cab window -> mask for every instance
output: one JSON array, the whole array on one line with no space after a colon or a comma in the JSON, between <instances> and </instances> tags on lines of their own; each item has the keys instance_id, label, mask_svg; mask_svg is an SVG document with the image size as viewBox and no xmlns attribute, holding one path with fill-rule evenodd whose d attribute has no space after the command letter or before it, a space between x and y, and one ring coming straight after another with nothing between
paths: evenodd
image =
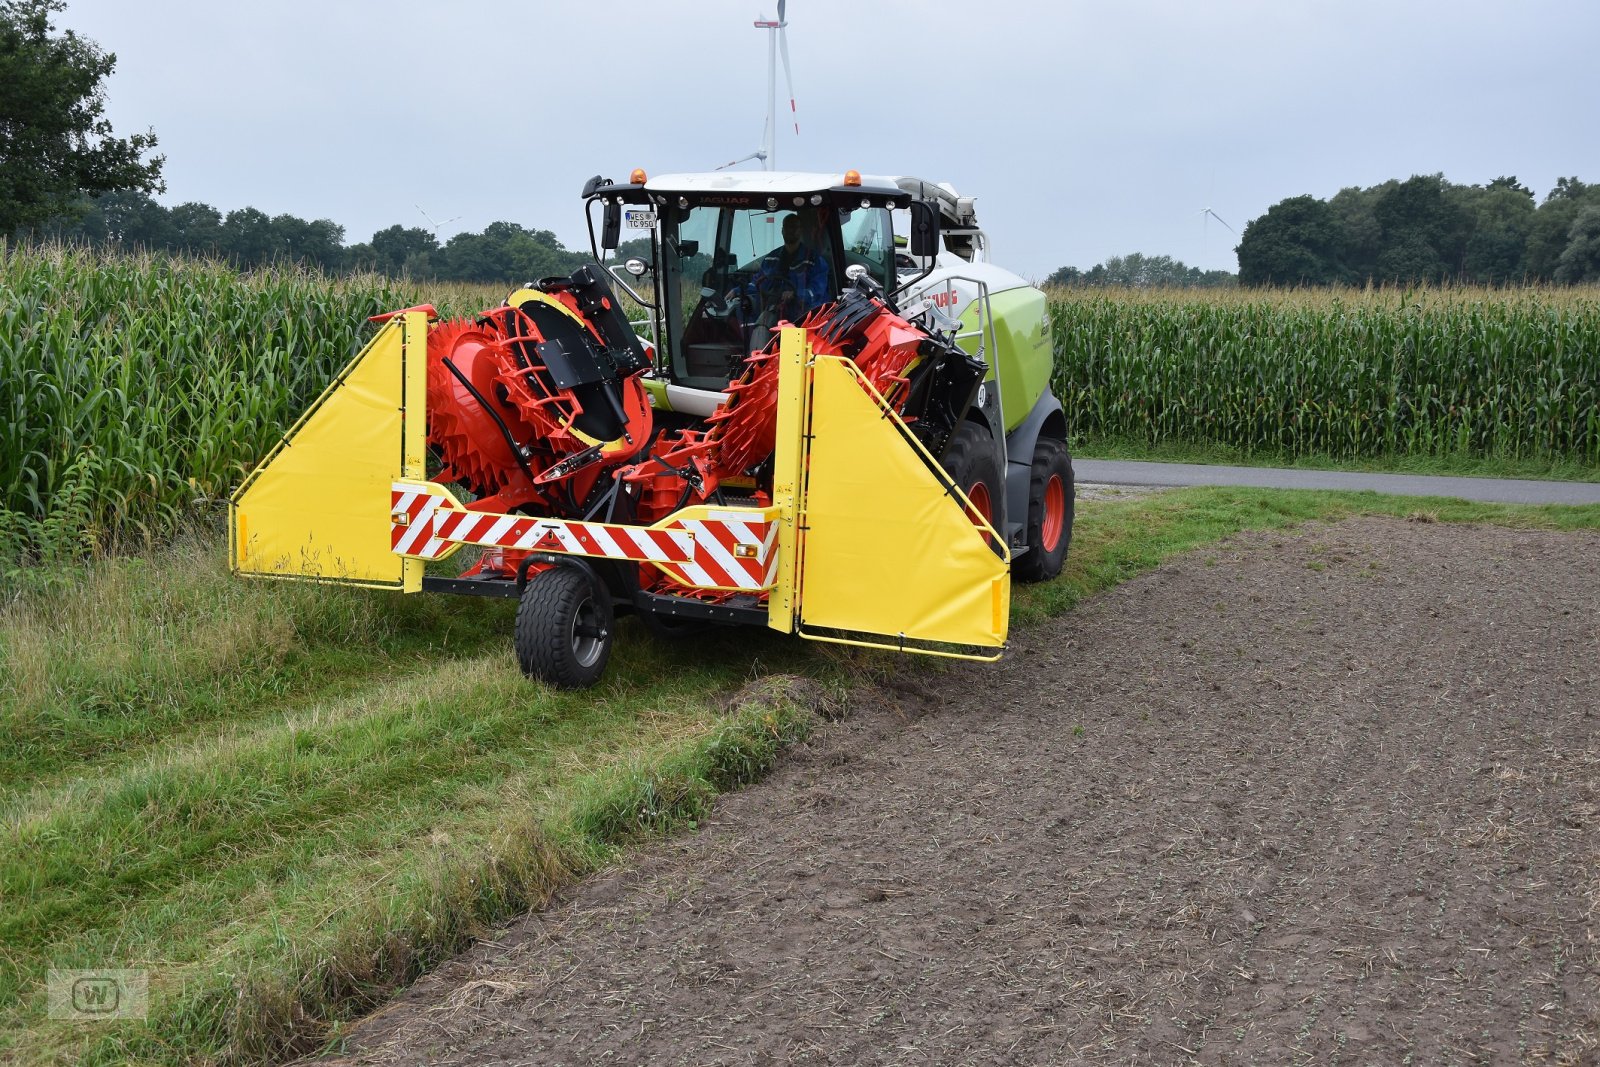
<instances>
[{"instance_id":1,"label":"cab window","mask_svg":"<svg viewBox=\"0 0 1600 1067\"><path fill-rule=\"evenodd\" d=\"M874 279L887 288L894 287L893 256L894 247L890 211L881 207L863 208L841 210L842 234L846 268L857 263L866 266Z\"/></svg>"}]
</instances>

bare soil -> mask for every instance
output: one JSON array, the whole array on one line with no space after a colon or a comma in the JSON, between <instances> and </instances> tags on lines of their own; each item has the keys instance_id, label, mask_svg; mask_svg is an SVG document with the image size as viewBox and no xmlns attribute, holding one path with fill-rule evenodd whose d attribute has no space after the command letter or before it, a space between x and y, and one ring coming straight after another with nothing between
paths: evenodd
<instances>
[{"instance_id":1,"label":"bare soil","mask_svg":"<svg viewBox=\"0 0 1600 1067\"><path fill-rule=\"evenodd\" d=\"M1600 1063L1600 537L1369 519L1236 539L1187 556L1021 635L1002 664L911 672L799 747L765 783L724 799L700 832L641 851L629 866L589 881L428 977L355 1029L347 1050L356 1063L1340 1063Z\"/></svg>"}]
</instances>

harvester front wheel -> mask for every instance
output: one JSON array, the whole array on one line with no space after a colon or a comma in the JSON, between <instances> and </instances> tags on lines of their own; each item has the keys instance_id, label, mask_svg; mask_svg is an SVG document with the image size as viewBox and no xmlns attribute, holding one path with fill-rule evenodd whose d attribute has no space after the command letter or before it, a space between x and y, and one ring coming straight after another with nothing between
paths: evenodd
<instances>
[{"instance_id":1,"label":"harvester front wheel","mask_svg":"<svg viewBox=\"0 0 1600 1067\"><path fill-rule=\"evenodd\" d=\"M1067 554L1072 534L1075 508L1075 483L1070 454L1065 443L1057 439L1041 437L1036 443L1031 472L1026 535L1028 550L1016 562L1012 572L1019 581L1030 582L1047 580L1059 574Z\"/></svg>"},{"instance_id":2,"label":"harvester front wheel","mask_svg":"<svg viewBox=\"0 0 1600 1067\"><path fill-rule=\"evenodd\" d=\"M583 570L562 564L530 575L522 592L515 623L514 646L522 673L558 688L577 689L594 685L604 672L613 643L614 619L610 601Z\"/></svg>"},{"instance_id":3,"label":"harvester front wheel","mask_svg":"<svg viewBox=\"0 0 1600 1067\"><path fill-rule=\"evenodd\" d=\"M942 464L950 477L966 496L971 506L969 513L976 526L979 518L996 527L996 511L1003 485L992 439L986 429L972 422L963 422L953 434L944 454Z\"/></svg>"}]
</instances>

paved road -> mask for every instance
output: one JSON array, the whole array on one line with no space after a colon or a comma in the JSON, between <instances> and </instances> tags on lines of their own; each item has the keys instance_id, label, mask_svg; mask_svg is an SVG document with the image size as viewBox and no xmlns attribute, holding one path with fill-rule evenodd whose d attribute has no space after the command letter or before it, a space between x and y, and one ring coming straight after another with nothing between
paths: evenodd
<instances>
[{"instance_id":1,"label":"paved road","mask_svg":"<svg viewBox=\"0 0 1600 1067\"><path fill-rule=\"evenodd\" d=\"M1386 494L1453 497L1484 502L1539 504L1600 504L1600 483L1375 473L1168 463L1096 460L1074 457L1075 476L1080 483L1162 486L1219 485L1298 489L1371 490Z\"/></svg>"}]
</instances>

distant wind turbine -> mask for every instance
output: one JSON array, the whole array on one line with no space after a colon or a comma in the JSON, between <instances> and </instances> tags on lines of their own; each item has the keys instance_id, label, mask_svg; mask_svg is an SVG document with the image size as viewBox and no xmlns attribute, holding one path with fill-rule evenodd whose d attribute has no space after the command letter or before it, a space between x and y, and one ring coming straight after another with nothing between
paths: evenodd
<instances>
[{"instance_id":1,"label":"distant wind turbine","mask_svg":"<svg viewBox=\"0 0 1600 1067\"><path fill-rule=\"evenodd\" d=\"M1208 219L1214 219L1237 236L1237 231L1209 207L1204 207L1198 213L1203 217L1203 226Z\"/></svg>"},{"instance_id":2,"label":"distant wind turbine","mask_svg":"<svg viewBox=\"0 0 1600 1067\"><path fill-rule=\"evenodd\" d=\"M771 171L775 169L776 83L777 57L781 54L792 117L797 115L786 34L786 0L777 0L777 18L773 20L758 19L753 26L768 31L768 105L762 147L750 154L715 168L719 170L753 159L761 160L765 169ZM795 134L799 134L797 117L794 122Z\"/></svg>"},{"instance_id":3,"label":"distant wind turbine","mask_svg":"<svg viewBox=\"0 0 1600 1067\"><path fill-rule=\"evenodd\" d=\"M439 231L443 226L455 221L459 221L463 216L456 216L438 223L418 204L413 204L419 212L431 226L435 240L437 241Z\"/></svg>"}]
</instances>

